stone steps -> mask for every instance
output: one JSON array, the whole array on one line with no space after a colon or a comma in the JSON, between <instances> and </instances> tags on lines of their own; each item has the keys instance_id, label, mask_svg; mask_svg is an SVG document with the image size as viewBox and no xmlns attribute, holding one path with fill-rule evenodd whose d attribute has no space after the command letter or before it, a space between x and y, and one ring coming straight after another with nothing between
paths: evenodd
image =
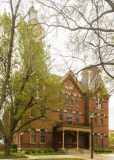
<instances>
[{"instance_id":1,"label":"stone steps","mask_svg":"<svg viewBox=\"0 0 114 160\"><path fill-rule=\"evenodd\" d=\"M86 149L79 149L81 150L73 149L65 149L65 153L69 155L83 154L91 154L91 151Z\"/></svg>"}]
</instances>

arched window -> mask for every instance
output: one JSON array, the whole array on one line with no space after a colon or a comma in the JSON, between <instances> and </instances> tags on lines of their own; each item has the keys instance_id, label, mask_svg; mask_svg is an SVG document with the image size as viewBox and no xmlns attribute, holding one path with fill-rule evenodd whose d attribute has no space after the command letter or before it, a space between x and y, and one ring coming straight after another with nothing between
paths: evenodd
<instances>
[{"instance_id":1,"label":"arched window","mask_svg":"<svg viewBox=\"0 0 114 160\"><path fill-rule=\"evenodd\" d=\"M79 112L77 111L76 113L75 122L79 122Z\"/></svg>"},{"instance_id":2,"label":"arched window","mask_svg":"<svg viewBox=\"0 0 114 160\"><path fill-rule=\"evenodd\" d=\"M60 110L59 113L59 120L62 121L63 121L63 110Z\"/></svg>"},{"instance_id":3,"label":"arched window","mask_svg":"<svg viewBox=\"0 0 114 160\"><path fill-rule=\"evenodd\" d=\"M41 136L40 134L41 138L40 138L42 143L46 142L45 141L45 130L43 129L41 129Z\"/></svg>"},{"instance_id":4,"label":"arched window","mask_svg":"<svg viewBox=\"0 0 114 160\"><path fill-rule=\"evenodd\" d=\"M97 144L97 134L95 132L94 137L94 144Z\"/></svg>"},{"instance_id":5,"label":"arched window","mask_svg":"<svg viewBox=\"0 0 114 160\"><path fill-rule=\"evenodd\" d=\"M71 105L73 105L73 95L71 95Z\"/></svg>"},{"instance_id":6,"label":"arched window","mask_svg":"<svg viewBox=\"0 0 114 160\"><path fill-rule=\"evenodd\" d=\"M97 113L94 113L94 124L97 124Z\"/></svg>"},{"instance_id":7,"label":"arched window","mask_svg":"<svg viewBox=\"0 0 114 160\"><path fill-rule=\"evenodd\" d=\"M35 143L36 139L36 130L35 129L31 129L31 143Z\"/></svg>"},{"instance_id":8,"label":"arched window","mask_svg":"<svg viewBox=\"0 0 114 160\"><path fill-rule=\"evenodd\" d=\"M76 98L76 106L79 106L79 95L77 95Z\"/></svg>"},{"instance_id":9,"label":"arched window","mask_svg":"<svg viewBox=\"0 0 114 160\"><path fill-rule=\"evenodd\" d=\"M69 110L67 112L67 122L68 124L72 124L72 112L73 111Z\"/></svg>"}]
</instances>

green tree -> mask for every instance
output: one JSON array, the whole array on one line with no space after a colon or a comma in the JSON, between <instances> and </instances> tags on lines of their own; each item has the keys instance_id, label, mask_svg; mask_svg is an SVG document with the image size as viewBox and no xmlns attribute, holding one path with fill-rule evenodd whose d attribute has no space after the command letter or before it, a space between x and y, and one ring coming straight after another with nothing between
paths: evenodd
<instances>
[{"instance_id":1,"label":"green tree","mask_svg":"<svg viewBox=\"0 0 114 160\"><path fill-rule=\"evenodd\" d=\"M30 123L43 117L48 118L46 114L46 110L53 110L53 106L58 104L57 94L61 91L62 87L60 83L60 79L54 75L50 75L50 67L51 61L48 52L44 50L45 45L42 41L40 34L41 34L40 30L37 30L37 27L22 20L22 17L18 22L18 24L13 35L13 41L11 41L12 23L13 23L10 14L5 13L0 16L1 22L1 46L1 58L2 56L0 75L1 80L0 84L1 88L0 92L1 100L1 111L0 128L2 132L4 140L5 146L5 155L10 155L10 150L11 144L14 134L18 132L24 128L29 126ZM33 118L26 117L26 110L38 110L34 114ZM10 67L8 61L9 56L8 51L12 49L10 56ZM11 49L9 49L11 42L13 42ZM41 114L41 110L44 110L43 114ZM7 75L7 69L9 70ZM7 84L5 85L7 79ZM5 91L4 89L5 86Z\"/></svg>"},{"instance_id":2,"label":"green tree","mask_svg":"<svg viewBox=\"0 0 114 160\"><path fill-rule=\"evenodd\" d=\"M113 149L112 148L113 145L114 147L114 135L113 130L110 134L109 139L109 148Z\"/></svg>"}]
</instances>

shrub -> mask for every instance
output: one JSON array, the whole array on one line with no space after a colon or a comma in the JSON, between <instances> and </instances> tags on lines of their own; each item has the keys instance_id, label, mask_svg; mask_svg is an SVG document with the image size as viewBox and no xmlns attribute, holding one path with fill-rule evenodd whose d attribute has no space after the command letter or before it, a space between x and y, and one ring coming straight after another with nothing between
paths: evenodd
<instances>
[{"instance_id":1,"label":"shrub","mask_svg":"<svg viewBox=\"0 0 114 160\"><path fill-rule=\"evenodd\" d=\"M26 150L25 153L26 154L30 154L32 152L30 150Z\"/></svg>"},{"instance_id":2,"label":"shrub","mask_svg":"<svg viewBox=\"0 0 114 160\"><path fill-rule=\"evenodd\" d=\"M17 144L11 144L11 149L15 149L17 153Z\"/></svg>"},{"instance_id":3,"label":"shrub","mask_svg":"<svg viewBox=\"0 0 114 160\"><path fill-rule=\"evenodd\" d=\"M41 150L37 150L37 153L42 153L42 151Z\"/></svg>"},{"instance_id":4,"label":"shrub","mask_svg":"<svg viewBox=\"0 0 114 160\"><path fill-rule=\"evenodd\" d=\"M47 150L43 150L43 153L48 153L48 151Z\"/></svg>"},{"instance_id":5,"label":"shrub","mask_svg":"<svg viewBox=\"0 0 114 160\"><path fill-rule=\"evenodd\" d=\"M49 149L48 152L52 153L54 151L51 149Z\"/></svg>"},{"instance_id":6,"label":"shrub","mask_svg":"<svg viewBox=\"0 0 114 160\"><path fill-rule=\"evenodd\" d=\"M12 147L10 151L12 153L16 153L16 149L12 149Z\"/></svg>"},{"instance_id":7,"label":"shrub","mask_svg":"<svg viewBox=\"0 0 114 160\"><path fill-rule=\"evenodd\" d=\"M109 153L109 150L105 150L106 153Z\"/></svg>"},{"instance_id":8,"label":"shrub","mask_svg":"<svg viewBox=\"0 0 114 160\"><path fill-rule=\"evenodd\" d=\"M112 153L112 150L109 150L109 153Z\"/></svg>"},{"instance_id":9,"label":"shrub","mask_svg":"<svg viewBox=\"0 0 114 160\"><path fill-rule=\"evenodd\" d=\"M36 153L36 150L32 149L34 150L31 150L32 153Z\"/></svg>"}]
</instances>

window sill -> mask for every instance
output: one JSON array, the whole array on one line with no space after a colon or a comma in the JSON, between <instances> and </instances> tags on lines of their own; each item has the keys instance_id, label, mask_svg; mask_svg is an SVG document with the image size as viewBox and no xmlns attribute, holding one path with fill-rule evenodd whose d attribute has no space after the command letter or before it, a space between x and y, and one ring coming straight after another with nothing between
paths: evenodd
<instances>
[{"instance_id":1,"label":"window sill","mask_svg":"<svg viewBox=\"0 0 114 160\"><path fill-rule=\"evenodd\" d=\"M45 145L47 143L40 142L40 145Z\"/></svg>"},{"instance_id":2,"label":"window sill","mask_svg":"<svg viewBox=\"0 0 114 160\"><path fill-rule=\"evenodd\" d=\"M76 108L79 108L79 106L76 106Z\"/></svg>"},{"instance_id":3,"label":"window sill","mask_svg":"<svg viewBox=\"0 0 114 160\"><path fill-rule=\"evenodd\" d=\"M98 110L104 110L101 108L94 108Z\"/></svg>"},{"instance_id":4,"label":"window sill","mask_svg":"<svg viewBox=\"0 0 114 160\"><path fill-rule=\"evenodd\" d=\"M32 143L32 142L29 144L34 144L34 145L38 143Z\"/></svg>"}]
</instances>

